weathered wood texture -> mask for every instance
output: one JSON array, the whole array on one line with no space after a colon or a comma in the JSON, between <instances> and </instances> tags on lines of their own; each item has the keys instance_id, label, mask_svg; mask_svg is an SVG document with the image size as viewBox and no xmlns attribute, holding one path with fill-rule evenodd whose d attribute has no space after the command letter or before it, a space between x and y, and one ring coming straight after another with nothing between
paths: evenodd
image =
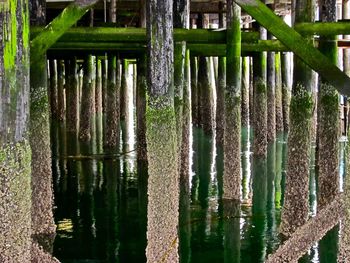
<instances>
[{"instance_id":1,"label":"weathered wood texture","mask_svg":"<svg viewBox=\"0 0 350 263\"><path fill-rule=\"evenodd\" d=\"M311 124L313 109L313 102L311 93L312 87L312 70L303 62L301 57L294 56L294 73L291 102L290 107L290 130L288 138L288 153L286 181L285 196L284 204L282 212L281 232L286 236L290 236L295 230L306 222L309 216L309 205L308 201L309 193L310 141L311 129ZM314 0L300 0L296 2L295 13L295 22L313 21L314 17ZM304 45L308 44L304 40Z\"/></svg>"},{"instance_id":2,"label":"weathered wood texture","mask_svg":"<svg viewBox=\"0 0 350 263\"><path fill-rule=\"evenodd\" d=\"M282 245L278 249L277 251L269 256L266 263L295 262L307 252L314 243L318 241L330 230L339 223L339 222L344 216L344 204L343 195L338 195L332 202L326 205L323 209L319 211L317 215L309 220L303 225L301 227L297 228L293 235Z\"/></svg>"},{"instance_id":3,"label":"weathered wood texture","mask_svg":"<svg viewBox=\"0 0 350 263\"><path fill-rule=\"evenodd\" d=\"M53 215L53 190L52 181L50 131L50 109L48 96L47 59L44 53L41 60L37 62L35 66L30 67L30 144L32 151L32 161L31 165L32 171L31 181L32 191L32 203L31 216L33 245L32 244L31 258L32 262L39 262L43 259L40 256L44 253L37 253L32 250L35 246L40 251L44 250L48 252L52 252L56 226L55 225ZM31 17L31 24L42 25L46 25L46 19L45 8L46 2L41 0L31 1L30 11ZM48 253L46 257L53 261L52 256Z\"/></svg>"},{"instance_id":4,"label":"weathered wood texture","mask_svg":"<svg viewBox=\"0 0 350 263\"><path fill-rule=\"evenodd\" d=\"M339 191L339 142L340 135L339 96L337 91L330 82L329 84L324 77L320 75L319 79L317 109L317 116L318 120L317 127L318 149L317 153L318 177L318 200L317 204L320 208L332 201ZM338 51L335 42L335 36L320 36L319 50L324 54L335 64L337 63L337 55ZM322 0L319 2L320 8L320 20L327 22L336 21L336 0Z\"/></svg>"},{"instance_id":5,"label":"weathered wood texture","mask_svg":"<svg viewBox=\"0 0 350 263\"><path fill-rule=\"evenodd\" d=\"M223 187L223 198L228 199L240 200L240 184L241 178L240 174L241 168L241 62L240 58L241 54L241 37L240 20L241 11L240 7L230 0L227 1L227 38L226 75L225 104L224 149L224 164Z\"/></svg>"},{"instance_id":6,"label":"weathered wood texture","mask_svg":"<svg viewBox=\"0 0 350 263\"><path fill-rule=\"evenodd\" d=\"M173 63L174 48L173 35L173 0L167 0L163 1L155 0L150 0L146 2L147 10L147 44L148 72L147 76L148 96L148 103L146 107L146 117L147 131L146 131L149 179L148 180L148 206L147 229L147 246L146 250L147 262L176 262L179 260L178 251L178 229L179 185L177 157L177 143L176 122L174 106Z\"/></svg>"},{"instance_id":7,"label":"weathered wood texture","mask_svg":"<svg viewBox=\"0 0 350 263\"><path fill-rule=\"evenodd\" d=\"M30 262L31 230L31 152L28 139L29 103L29 92L30 88L29 77L29 23L28 0L10 0L0 2L0 109L0 262L8 263L15 262Z\"/></svg>"}]
</instances>

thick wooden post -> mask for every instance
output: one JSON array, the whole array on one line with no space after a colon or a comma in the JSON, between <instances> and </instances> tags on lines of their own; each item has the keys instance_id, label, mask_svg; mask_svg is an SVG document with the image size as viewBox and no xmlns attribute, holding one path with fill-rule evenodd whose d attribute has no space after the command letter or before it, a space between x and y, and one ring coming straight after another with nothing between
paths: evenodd
<instances>
[{"instance_id":1,"label":"thick wooden post","mask_svg":"<svg viewBox=\"0 0 350 263\"><path fill-rule=\"evenodd\" d=\"M240 58L241 52L241 42L240 17L241 11L240 7L229 0L227 3L227 52L226 61L227 65L225 100L225 116L224 139L224 165L223 188L223 198L228 199L240 200L240 180L241 160L240 156L241 148L241 62Z\"/></svg>"},{"instance_id":2,"label":"thick wooden post","mask_svg":"<svg viewBox=\"0 0 350 263\"><path fill-rule=\"evenodd\" d=\"M308 218L309 206L308 202L309 190L309 169L310 147L311 123L313 106L313 102L311 93L312 81L312 72L310 68L296 56L294 56L294 78L290 110L290 130L288 138L288 158L284 204L282 214L281 232L286 236L290 236L295 230L306 222ZM310 21L314 20L313 12L314 0L300 0L296 2L295 15L295 22Z\"/></svg>"},{"instance_id":3,"label":"thick wooden post","mask_svg":"<svg viewBox=\"0 0 350 263\"><path fill-rule=\"evenodd\" d=\"M1 74L0 83L1 90L0 101L0 227L0 262L30 262L31 250L31 154L28 137L29 97L29 24L28 1L24 0L10 0L0 2L0 70Z\"/></svg>"},{"instance_id":4,"label":"thick wooden post","mask_svg":"<svg viewBox=\"0 0 350 263\"><path fill-rule=\"evenodd\" d=\"M33 241L31 255L32 262L43 262L51 256L45 252L52 252L56 226L53 217L53 198L51 160L50 127L50 111L48 95L47 62L46 56L44 53L41 59L30 66L30 144L32 152L32 179L31 183L32 189L32 206L31 210L32 230L32 235ZM46 1L38 1L32 1L31 10L31 25L46 25Z\"/></svg>"},{"instance_id":5,"label":"thick wooden post","mask_svg":"<svg viewBox=\"0 0 350 263\"><path fill-rule=\"evenodd\" d=\"M319 175L318 176L318 200L317 205L321 208L332 200L339 193L339 148L338 143L340 135L340 131L339 122L340 118L339 113L339 97L338 92L334 87L334 86L321 76L319 79L319 94L317 107L318 127L317 136L318 134L318 145L317 158ZM322 36L320 39L319 48L333 63L337 64L337 47L334 41L336 37L332 36ZM327 22L336 21L336 0L322 0L320 3L320 17L322 21Z\"/></svg>"},{"instance_id":6,"label":"thick wooden post","mask_svg":"<svg viewBox=\"0 0 350 263\"><path fill-rule=\"evenodd\" d=\"M150 0L146 2L147 10L147 32L148 44L147 48L148 66L148 74L147 78L149 94L146 113L146 117L147 131L146 132L149 176L148 183L148 209L147 238L148 242L146 252L147 262L178 262L178 229L179 186L177 156L177 141L176 122L174 104L173 67L174 44L173 39L173 0Z\"/></svg>"},{"instance_id":7,"label":"thick wooden post","mask_svg":"<svg viewBox=\"0 0 350 263\"><path fill-rule=\"evenodd\" d=\"M281 55L281 60L282 82L282 100L283 122L283 129L287 134L289 131L289 127L290 119L289 115L290 107L291 85L291 73L290 58L289 60L290 55L289 53L283 52Z\"/></svg>"},{"instance_id":8,"label":"thick wooden post","mask_svg":"<svg viewBox=\"0 0 350 263\"><path fill-rule=\"evenodd\" d=\"M146 54L142 54L139 58L137 62L137 85L136 104L137 126L137 159L141 161L147 161L147 153L146 130L146 102L147 80L147 59ZM146 18L145 1L143 0L141 2L143 7L140 12L141 12L140 19L140 27L146 27Z\"/></svg>"}]
</instances>

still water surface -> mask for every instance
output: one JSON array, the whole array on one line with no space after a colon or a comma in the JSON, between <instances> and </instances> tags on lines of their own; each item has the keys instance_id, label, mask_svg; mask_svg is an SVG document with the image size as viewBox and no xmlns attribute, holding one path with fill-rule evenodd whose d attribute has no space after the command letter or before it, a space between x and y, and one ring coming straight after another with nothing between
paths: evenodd
<instances>
[{"instance_id":1,"label":"still water surface","mask_svg":"<svg viewBox=\"0 0 350 263\"><path fill-rule=\"evenodd\" d=\"M144 163L135 161L134 142L124 138L128 143L123 143L120 152L130 152L120 156L116 153L104 155L100 143L89 146L82 145L65 133L64 127L56 127L53 131L53 160L55 203L55 219L57 226L57 235L54 246L54 254L62 263L85 262L130 262L141 263L145 261L147 210L147 169ZM180 262L189 263L238 262L255 263L264 262L268 254L277 249L281 241L278 232L282 202L286 157L286 145L284 135L279 135L275 143L268 146L268 160L253 160L250 150L250 138L248 130L242 130L242 206L221 201L222 187L223 159L222 149L215 146L215 138L205 136L201 129L193 129L191 145L193 151L190 157L191 163L188 182L180 186L179 246ZM338 233L335 229L320 244L316 244L300 262L336 262ZM310 183L310 208L314 214L316 205L314 160L312 160ZM341 177L345 168L341 164Z\"/></svg>"}]
</instances>

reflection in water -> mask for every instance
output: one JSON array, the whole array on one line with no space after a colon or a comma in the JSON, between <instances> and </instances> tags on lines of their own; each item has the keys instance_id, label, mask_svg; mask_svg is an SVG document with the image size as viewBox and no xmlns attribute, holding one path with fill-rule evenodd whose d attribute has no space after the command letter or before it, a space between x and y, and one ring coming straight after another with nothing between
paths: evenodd
<instances>
[{"instance_id":1,"label":"reflection in water","mask_svg":"<svg viewBox=\"0 0 350 263\"><path fill-rule=\"evenodd\" d=\"M215 139L207 136L199 129L193 129L191 173L180 180L179 255L180 263L201 262L242 262L247 263L264 262L268 254L276 250L281 241L277 235L280 221L280 210L283 200L283 176L285 169L286 147L284 135L279 135L276 142L269 145L267 159L250 159L250 140L248 130L242 130L242 203L221 200L222 190L222 149L214 147ZM147 223L147 164L143 162L136 162L132 153L117 157L113 156L93 155L89 158L72 158L76 156L89 155L93 153L100 153L98 146L80 144L74 134L65 134L63 125L52 127L53 166L57 232L53 254L62 262L146 262L145 250L147 245L146 235ZM300 262L334 262L336 249L327 249L337 243L338 229L329 237L314 246ZM310 206L315 207L316 196L314 166L311 164ZM134 141L132 136L122 141L122 151L134 150ZM125 129L125 134L131 132Z\"/></svg>"}]
</instances>

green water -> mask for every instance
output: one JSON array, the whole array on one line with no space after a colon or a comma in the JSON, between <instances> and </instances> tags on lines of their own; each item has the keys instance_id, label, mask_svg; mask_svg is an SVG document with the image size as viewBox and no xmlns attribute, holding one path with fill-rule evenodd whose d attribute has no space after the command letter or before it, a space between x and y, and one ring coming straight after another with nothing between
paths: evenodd
<instances>
[{"instance_id":1,"label":"green water","mask_svg":"<svg viewBox=\"0 0 350 263\"><path fill-rule=\"evenodd\" d=\"M206 137L200 129L193 129L193 135L191 165L188 182L180 186L179 247L180 262L186 263L195 262L201 263L226 262L264 262L268 254L276 250L281 242L278 233L280 221L280 209L283 202L283 190L285 170L286 145L284 136L280 135L274 144L269 145L267 160L253 160L250 152L248 130L242 130L242 205L222 201L220 197L222 193L223 154L221 147L216 147L214 138ZM91 157L91 152L98 153L99 145L86 146L78 144L76 140L65 134L63 126L53 132L53 160L55 203L55 219L57 226L57 235L54 246L54 254L62 263L75 262L145 262L147 211L147 168L144 163L137 163L134 152L118 157L114 155L95 155ZM300 262L336 262L338 230L334 229L320 244L316 244ZM312 212L315 206L314 167L312 166L310 180L310 205ZM121 151L133 149L134 145L130 144L122 147ZM74 158L77 152L83 154L85 158Z\"/></svg>"}]
</instances>

